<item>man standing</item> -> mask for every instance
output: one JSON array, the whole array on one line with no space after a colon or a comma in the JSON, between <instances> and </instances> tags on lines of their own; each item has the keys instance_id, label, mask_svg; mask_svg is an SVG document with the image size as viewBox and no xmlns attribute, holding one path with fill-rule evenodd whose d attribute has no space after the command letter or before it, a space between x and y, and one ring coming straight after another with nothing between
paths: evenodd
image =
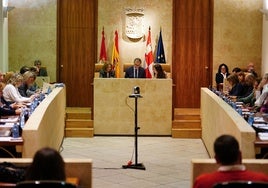
<instances>
[{"instance_id":1,"label":"man standing","mask_svg":"<svg viewBox=\"0 0 268 188\"><path fill-rule=\"evenodd\" d=\"M255 172L247 170L245 166L242 163L242 157L238 141L233 136L229 135L222 135L216 139L214 143L214 147L215 157L216 161L220 166L216 172L209 173L203 174L197 177L194 183L194 188L212 188L216 184L221 182L232 181L255 181L268 182L268 175L259 172Z\"/></svg>"}]
</instances>

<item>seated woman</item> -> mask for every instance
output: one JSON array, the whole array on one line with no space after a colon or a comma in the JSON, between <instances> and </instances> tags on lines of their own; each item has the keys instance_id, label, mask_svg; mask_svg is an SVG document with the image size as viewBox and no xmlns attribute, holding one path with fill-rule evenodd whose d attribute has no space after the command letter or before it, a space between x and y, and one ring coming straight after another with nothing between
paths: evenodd
<instances>
[{"instance_id":1,"label":"seated woman","mask_svg":"<svg viewBox=\"0 0 268 188\"><path fill-rule=\"evenodd\" d=\"M27 170L25 179L28 180L58 180L65 181L66 179L65 168L65 164L59 152L54 149L47 147L46 147L37 151L34 156L33 161L30 166Z\"/></svg>"},{"instance_id":2,"label":"seated woman","mask_svg":"<svg viewBox=\"0 0 268 188\"><path fill-rule=\"evenodd\" d=\"M34 72L30 71L26 71L23 75L23 83L18 87L19 93L22 95L20 96L27 97L31 97L29 96L34 95L37 89L38 88L34 87L36 76L36 74Z\"/></svg>"},{"instance_id":3,"label":"seated woman","mask_svg":"<svg viewBox=\"0 0 268 188\"><path fill-rule=\"evenodd\" d=\"M18 87L20 87L22 83L23 79L22 75L19 73L15 73L8 81L6 86L4 87L3 92L3 96L6 101L10 104L15 102L19 103L30 102L34 99L35 96L33 95L30 97L25 97L21 96L21 95L18 90Z\"/></svg>"},{"instance_id":4,"label":"seated woman","mask_svg":"<svg viewBox=\"0 0 268 188\"><path fill-rule=\"evenodd\" d=\"M24 107L24 105L22 105L14 103L9 105L4 99L2 95L3 94L3 90L5 86L5 84L4 83L0 83L0 99L1 97L0 106L0 116L17 115L19 115L22 111L21 107Z\"/></svg>"},{"instance_id":5,"label":"seated woman","mask_svg":"<svg viewBox=\"0 0 268 188\"><path fill-rule=\"evenodd\" d=\"M102 78L113 78L115 77L115 73L113 69L112 71L112 64L110 63L104 63L103 67L102 68L99 73L99 77Z\"/></svg>"},{"instance_id":6,"label":"seated woman","mask_svg":"<svg viewBox=\"0 0 268 188\"><path fill-rule=\"evenodd\" d=\"M161 78L159 79L167 78L167 75L160 64L156 63L153 65L154 78Z\"/></svg>"},{"instance_id":7,"label":"seated woman","mask_svg":"<svg viewBox=\"0 0 268 188\"><path fill-rule=\"evenodd\" d=\"M233 74L235 73L232 74L227 77L227 81L228 81L231 87L230 92L229 90L228 95L233 96L239 96L241 95L243 90L243 86L239 83L239 80L237 74Z\"/></svg>"}]
</instances>

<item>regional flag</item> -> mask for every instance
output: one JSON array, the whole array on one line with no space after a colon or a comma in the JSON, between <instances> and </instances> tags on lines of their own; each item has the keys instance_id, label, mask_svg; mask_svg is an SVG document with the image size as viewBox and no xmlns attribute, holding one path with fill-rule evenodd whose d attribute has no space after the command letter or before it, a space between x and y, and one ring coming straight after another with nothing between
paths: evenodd
<instances>
[{"instance_id":1,"label":"regional flag","mask_svg":"<svg viewBox=\"0 0 268 188\"><path fill-rule=\"evenodd\" d=\"M103 26L102 37L101 45L100 52L99 61L103 62L101 61L107 61L107 56L105 43L104 28Z\"/></svg>"},{"instance_id":2,"label":"regional flag","mask_svg":"<svg viewBox=\"0 0 268 188\"><path fill-rule=\"evenodd\" d=\"M112 53L112 62L115 73L116 78L119 78L120 76L120 65L119 54L118 39L118 33L116 29L115 34L115 36L114 41Z\"/></svg>"},{"instance_id":3,"label":"regional flag","mask_svg":"<svg viewBox=\"0 0 268 188\"><path fill-rule=\"evenodd\" d=\"M149 29L148 36L146 46L145 58L146 64L145 66L146 78L152 78L153 72L153 54L152 50L151 35L150 26Z\"/></svg>"},{"instance_id":4,"label":"regional flag","mask_svg":"<svg viewBox=\"0 0 268 188\"><path fill-rule=\"evenodd\" d=\"M157 50L155 62L160 63L166 63L165 56L164 48L162 38L162 32L160 27L159 41L158 39L158 41Z\"/></svg>"}]
</instances>

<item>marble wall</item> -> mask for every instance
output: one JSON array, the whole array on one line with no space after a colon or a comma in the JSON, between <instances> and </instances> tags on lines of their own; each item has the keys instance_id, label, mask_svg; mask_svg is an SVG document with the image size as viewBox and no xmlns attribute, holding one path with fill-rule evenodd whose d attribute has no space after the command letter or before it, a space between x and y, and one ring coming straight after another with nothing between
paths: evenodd
<instances>
[{"instance_id":1,"label":"marble wall","mask_svg":"<svg viewBox=\"0 0 268 188\"><path fill-rule=\"evenodd\" d=\"M48 74L53 82L56 80L56 20L56 7L57 1L53 0L9 0L9 6L13 6L16 8L10 12L8 20L9 20L8 26L9 32L9 70L17 71L24 65L32 66L37 59L41 60L43 66L47 67Z\"/></svg>"},{"instance_id":2,"label":"marble wall","mask_svg":"<svg viewBox=\"0 0 268 188\"><path fill-rule=\"evenodd\" d=\"M106 43L108 59L112 58L111 57L114 34L114 30L118 30L119 36L119 52L122 63L131 63L135 57L141 57L144 61L144 56L149 25L151 28L151 36L153 48L156 46L160 27L162 27L163 40L167 62L171 65L172 55L172 0L167 0L163 1L159 0L135 0L137 1L129 0L98 0L98 57L100 48L102 27L105 31ZM215 83L215 74L220 63L226 63L231 69L237 66L244 67L251 61L255 62L257 72L261 74L262 23L262 15L259 10L262 6L262 0L214 0L214 22L213 45L213 83ZM48 67L48 73L51 77L51 81L55 81L56 77L56 11L57 1L53 0L9 0L9 6L13 6L17 7L9 14L9 69L14 70L18 70L23 65L32 65L35 59L40 59L44 66ZM144 11L144 37L134 40L127 37L125 33L126 8L142 8Z\"/></svg>"},{"instance_id":3,"label":"marble wall","mask_svg":"<svg viewBox=\"0 0 268 188\"><path fill-rule=\"evenodd\" d=\"M262 0L214 0L214 7L213 50L213 82L215 85L215 75L217 71L220 64L223 63L227 64L231 70L235 67L247 68L246 67L250 61L254 62L256 70L260 76L261 72L262 32L262 14L259 10L262 6Z\"/></svg>"}]
</instances>

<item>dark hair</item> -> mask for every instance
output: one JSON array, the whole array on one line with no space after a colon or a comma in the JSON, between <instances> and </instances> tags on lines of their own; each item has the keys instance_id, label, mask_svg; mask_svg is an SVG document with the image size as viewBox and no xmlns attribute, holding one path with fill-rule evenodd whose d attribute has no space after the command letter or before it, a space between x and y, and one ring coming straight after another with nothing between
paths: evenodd
<instances>
[{"instance_id":1,"label":"dark hair","mask_svg":"<svg viewBox=\"0 0 268 188\"><path fill-rule=\"evenodd\" d=\"M222 135L217 138L214 143L214 151L217 158L222 165L231 165L236 163L239 158L239 154L240 152L239 148L239 144L235 137L234 137L230 135Z\"/></svg>"},{"instance_id":2,"label":"dark hair","mask_svg":"<svg viewBox=\"0 0 268 188\"><path fill-rule=\"evenodd\" d=\"M34 66L41 65L41 61L39 60L35 60L34 62Z\"/></svg>"},{"instance_id":3,"label":"dark hair","mask_svg":"<svg viewBox=\"0 0 268 188\"><path fill-rule=\"evenodd\" d=\"M106 72L109 65L110 65L112 69L112 64L110 63L105 62L102 67L102 69L105 73Z\"/></svg>"},{"instance_id":4,"label":"dark hair","mask_svg":"<svg viewBox=\"0 0 268 188\"><path fill-rule=\"evenodd\" d=\"M135 61L139 61L141 64L142 62L140 58L135 58L134 61L135 64Z\"/></svg>"},{"instance_id":5,"label":"dark hair","mask_svg":"<svg viewBox=\"0 0 268 188\"><path fill-rule=\"evenodd\" d=\"M238 67L234 67L236 68L233 68L232 72L237 73L242 71L242 69Z\"/></svg>"},{"instance_id":6,"label":"dark hair","mask_svg":"<svg viewBox=\"0 0 268 188\"><path fill-rule=\"evenodd\" d=\"M22 66L20 70L20 74L24 74L26 72L30 70L30 67L29 67L25 65L26 66Z\"/></svg>"},{"instance_id":7,"label":"dark hair","mask_svg":"<svg viewBox=\"0 0 268 188\"><path fill-rule=\"evenodd\" d=\"M34 156L33 161L29 168L27 169L26 176L26 180L60 180L64 181L66 179L65 170L65 164L59 152L54 149L47 147L46 147L37 151Z\"/></svg>"},{"instance_id":8,"label":"dark hair","mask_svg":"<svg viewBox=\"0 0 268 188\"><path fill-rule=\"evenodd\" d=\"M223 65L226 69L226 73L229 74L229 69L227 65L223 63L224 64L220 64L218 68L218 73L221 73L221 68Z\"/></svg>"},{"instance_id":9,"label":"dark hair","mask_svg":"<svg viewBox=\"0 0 268 188\"><path fill-rule=\"evenodd\" d=\"M166 75L161 65L157 63L153 65L155 66L154 67L157 72L157 78L166 78Z\"/></svg>"}]
</instances>

